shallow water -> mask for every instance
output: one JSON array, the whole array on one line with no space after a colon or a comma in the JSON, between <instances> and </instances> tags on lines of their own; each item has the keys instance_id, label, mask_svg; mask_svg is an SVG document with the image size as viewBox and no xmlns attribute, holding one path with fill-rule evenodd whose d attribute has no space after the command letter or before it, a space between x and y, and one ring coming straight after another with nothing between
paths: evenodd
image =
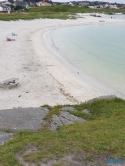
<instances>
[{"instance_id":1,"label":"shallow water","mask_svg":"<svg viewBox=\"0 0 125 166\"><path fill-rule=\"evenodd\" d=\"M97 80L98 80L108 86L120 93L120 94L125 96L125 23L119 23L115 24L100 24L88 25L60 28L52 31L48 33L47 33L46 37L48 42L57 53L64 58L71 64L90 76Z\"/></svg>"},{"instance_id":2,"label":"shallow water","mask_svg":"<svg viewBox=\"0 0 125 166\"><path fill-rule=\"evenodd\" d=\"M102 17L105 18L120 19L122 20L125 19L125 14L122 14L118 13L120 14L116 14L110 15L102 14Z\"/></svg>"}]
</instances>

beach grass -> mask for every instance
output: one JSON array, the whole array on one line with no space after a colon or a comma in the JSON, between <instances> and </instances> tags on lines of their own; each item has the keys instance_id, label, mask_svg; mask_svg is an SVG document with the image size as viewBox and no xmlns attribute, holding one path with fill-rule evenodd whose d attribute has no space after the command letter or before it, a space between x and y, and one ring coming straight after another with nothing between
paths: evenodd
<instances>
[{"instance_id":1,"label":"beach grass","mask_svg":"<svg viewBox=\"0 0 125 166\"><path fill-rule=\"evenodd\" d=\"M57 5L53 6L49 6L39 7L30 8L28 11L27 8L25 12L18 13L18 12L7 14L9 13L0 13L0 20L7 21L13 20L17 20L21 19L23 20L38 19L42 18L59 19L66 19L71 18L69 19L73 19L77 18L75 16L76 13L102 13L104 12L108 14L112 14L112 12L119 12L123 13L125 12L125 8L114 10L116 9L90 9L89 7L85 6L80 7L76 6L62 5ZM70 18L69 16L70 14Z\"/></svg>"},{"instance_id":2,"label":"beach grass","mask_svg":"<svg viewBox=\"0 0 125 166\"><path fill-rule=\"evenodd\" d=\"M2 166L11 166L9 165L17 166L21 166L16 159L15 156L16 153L21 154L24 152L27 146L32 145L36 147L38 151L33 151L23 157L26 162L32 163L32 162L37 164L45 159L53 159L56 155L56 158L60 158L65 154L73 153L75 152L80 153L84 152L91 156L91 154L101 154L105 153L110 154L115 157L125 157L125 119L125 101L121 99L116 98L114 99L107 99L95 101L91 103L76 105L75 106L76 111L72 113L78 116L82 117L88 121L84 123L76 123L71 125L65 126L60 127L56 132L52 132L47 129L42 129L38 131L34 132L20 131L15 134L13 139L1 146L0 147L0 161ZM51 111L52 112L47 115L46 119L50 119L53 114L59 114L59 110L62 106L56 106L55 108L53 107ZM90 114L86 115L81 111L84 109L89 109Z\"/></svg>"}]
</instances>

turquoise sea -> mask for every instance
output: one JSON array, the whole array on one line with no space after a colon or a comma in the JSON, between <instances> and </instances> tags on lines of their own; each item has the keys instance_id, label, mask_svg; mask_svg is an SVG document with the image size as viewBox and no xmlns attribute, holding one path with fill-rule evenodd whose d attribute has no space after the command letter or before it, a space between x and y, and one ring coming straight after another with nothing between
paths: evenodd
<instances>
[{"instance_id":1,"label":"turquoise sea","mask_svg":"<svg viewBox=\"0 0 125 166\"><path fill-rule=\"evenodd\" d=\"M125 23L120 23L104 24L100 23L100 24L85 25L79 26L65 27L56 29L49 32L46 36L47 41L51 47L52 48L53 48L58 55L64 58L69 63L77 68L81 72L83 72L104 84L118 92L121 96L125 97Z\"/></svg>"}]
</instances>

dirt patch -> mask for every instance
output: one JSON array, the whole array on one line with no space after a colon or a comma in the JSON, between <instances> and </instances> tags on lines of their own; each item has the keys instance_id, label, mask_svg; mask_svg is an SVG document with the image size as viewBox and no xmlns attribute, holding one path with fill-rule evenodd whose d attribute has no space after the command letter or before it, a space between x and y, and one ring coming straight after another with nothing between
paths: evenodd
<instances>
[{"instance_id":1,"label":"dirt patch","mask_svg":"<svg viewBox=\"0 0 125 166\"><path fill-rule=\"evenodd\" d=\"M92 154L92 155L85 153L78 153L66 154L64 155L60 158L55 157L55 158L51 160L49 159L45 159L42 161L41 162L39 161L36 163L31 163L25 162L23 157L28 154L34 151L38 151L36 147L32 145L26 147L25 152L24 150L23 154L16 154L16 158L19 162L21 164L24 166L38 166L36 165L45 166L77 166L114 166L114 163L108 163L108 159L110 158L114 159L113 158L110 154ZM125 159L122 159L122 163L115 163L115 166L125 166Z\"/></svg>"},{"instance_id":2,"label":"dirt patch","mask_svg":"<svg viewBox=\"0 0 125 166\"><path fill-rule=\"evenodd\" d=\"M23 152L17 153L16 153L15 157L18 161L18 162L24 166L36 166L36 164L32 163L25 162L24 159L25 155L29 154L35 151L38 152L37 148L33 145L28 145L30 146L27 146Z\"/></svg>"}]
</instances>

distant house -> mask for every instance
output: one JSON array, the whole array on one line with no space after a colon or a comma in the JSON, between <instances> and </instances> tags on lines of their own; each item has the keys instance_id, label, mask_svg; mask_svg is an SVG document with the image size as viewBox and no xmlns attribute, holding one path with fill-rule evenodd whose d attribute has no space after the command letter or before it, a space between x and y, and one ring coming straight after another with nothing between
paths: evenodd
<instances>
[{"instance_id":1,"label":"distant house","mask_svg":"<svg viewBox=\"0 0 125 166\"><path fill-rule=\"evenodd\" d=\"M23 0L14 0L17 2L23 2Z\"/></svg>"},{"instance_id":2,"label":"distant house","mask_svg":"<svg viewBox=\"0 0 125 166\"><path fill-rule=\"evenodd\" d=\"M16 6L22 6L28 8L29 8L29 4L27 2L23 1L16 1L18 2L14 2L13 5Z\"/></svg>"},{"instance_id":3,"label":"distant house","mask_svg":"<svg viewBox=\"0 0 125 166\"><path fill-rule=\"evenodd\" d=\"M2 2L2 5L11 6L13 4L7 1L6 2Z\"/></svg>"},{"instance_id":4,"label":"distant house","mask_svg":"<svg viewBox=\"0 0 125 166\"><path fill-rule=\"evenodd\" d=\"M73 5L71 6L78 6L80 4L76 1L71 1L69 2Z\"/></svg>"},{"instance_id":5,"label":"distant house","mask_svg":"<svg viewBox=\"0 0 125 166\"><path fill-rule=\"evenodd\" d=\"M98 8L95 6L89 6L89 8L94 9Z\"/></svg>"},{"instance_id":6,"label":"distant house","mask_svg":"<svg viewBox=\"0 0 125 166\"><path fill-rule=\"evenodd\" d=\"M52 2L53 5L68 5L70 3L68 2Z\"/></svg>"},{"instance_id":7,"label":"distant house","mask_svg":"<svg viewBox=\"0 0 125 166\"><path fill-rule=\"evenodd\" d=\"M122 4L121 8L125 8L125 4Z\"/></svg>"},{"instance_id":8,"label":"distant house","mask_svg":"<svg viewBox=\"0 0 125 166\"><path fill-rule=\"evenodd\" d=\"M79 6L89 6L89 2L87 1L80 1L82 2L78 2Z\"/></svg>"},{"instance_id":9,"label":"distant house","mask_svg":"<svg viewBox=\"0 0 125 166\"><path fill-rule=\"evenodd\" d=\"M53 5L58 5L60 3L58 2L53 2Z\"/></svg>"},{"instance_id":10,"label":"distant house","mask_svg":"<svg viewBox=\"0 0 125 166\"><path fill-rule=\"evenodd\" d=\"M39 6L51 6L51 4L47 2L43 1L38 2L36 3L38 7Z\"/></svg>"},{"instance_id":11,"label":"distant house","mask_svg":"<svg viewBox=\"0 0 125 166\"><path fill-rule=\"evenodd\" d=\"M33 7L37 6L36 2L29 2L29 6L32 7Z\"/></svg>"},{"instance_id":12,"label":"distant house","mask_svg":"<svg viewBox=\"0 0 125 166\"><path fill-rule=\"evenodd\" d=\"M75 5L71 2L69 2L68 5L73 6Z\"/></svg>"},{"instance_id":13,"label":"distant house","mask_svg":"<svg viewBox=\"0 0 125 166\"><path fill-rule=\"evenodd\" d=\"M0 12L6 12L11 11L11 7L9 7L5 5L0 5Z\"/></svg>"},{"instance_id":14,"label":"distant house","mask_svg":"<svg viewBox=\"0 0 125 166\"><path fill-rule=\"evenodd\" d=\"M110 5L112 9L118 9L117 5Z\"/></svg>"},{"instance_id":15,"label":"distant house","mask_svg":"<svg viewBox=\"0 0 125 166\"><path fill-rule=\"evenodd\" d=\"M110 5L109 3L106 3L102 6L105 8L110 8L109 4Z\"/></svg>"},{"instance_id":16,"label":"distant house","mask_svg":"<svg viewBox=\"0 0 125 166\"><path fill-rule=\"evenodd\" d=\"M102 2L97 1L93 2L94 5L92 6L92 1L90 4L89 8L98 9L96 8L104 9L102 8L107 9L118 9L118 5L116 3Z\"/></svg>"},{"instance_id":17,"label":"distant house","mask_svg":"<svg viewBox=\"0 0 125 166\"><path fill-rule=\"evenodd\" d=\"M99 5L99 8L102 9L104 8L103 5Z\"/></svg>"},{"instance_id":18,"label":"distant house","mask_svg":"<svg viewBox=\"0 0 125 166\"><path fill-rule=\"evenodd\" d=\"M112 5L113 4L106 4L105 3L104 8L109 9L118 9L118 8L116 4Z\"/></svg>"}]
</instances>

